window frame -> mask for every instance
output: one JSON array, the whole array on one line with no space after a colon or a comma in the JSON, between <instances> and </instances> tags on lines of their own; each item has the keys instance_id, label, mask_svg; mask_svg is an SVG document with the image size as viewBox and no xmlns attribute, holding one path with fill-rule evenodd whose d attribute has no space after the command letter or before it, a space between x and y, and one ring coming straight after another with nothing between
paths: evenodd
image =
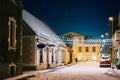
<instances>
[{"instance_id":1,"label":"window frame","mask_svg":"<svg viewBox=\"0 0 120 80\"><path fill-rule=\"evenodd\" d=\"M78 47L78 51L81 52L82 52L82 47Z\"/></svg>"},{"instance_id":2,"label":"window frame","mask_svg":"<svg viewBox=\"0 0 120 80\"><path fill-rule=\"evenodd\" d=\"M89 47L86 47L85 50L87 52L89 52Z\"/></svg>"},{"instance_id":3,"label":"window frame","mask_svg":"<svg viewBox=\"0 0 120 80\"><path fill-rule=\"evenodd\" d=\"M16 31L17 27L16 20L15 21L14 17L9 17L8 25L9 29L8 34L8 49L9 51L12 50L16 51L16 42L17 44L16 35L17 34Z\"/></svg>"},{"instance_id":4,"label":"window frame","mask_svg":"<svg viewBox=\"0 0 120 80\"><path fill-rule=\"evenodd\" d=\"M92 52L96 52L96 47L92 47Z\"/></svg>"}]
</instances>

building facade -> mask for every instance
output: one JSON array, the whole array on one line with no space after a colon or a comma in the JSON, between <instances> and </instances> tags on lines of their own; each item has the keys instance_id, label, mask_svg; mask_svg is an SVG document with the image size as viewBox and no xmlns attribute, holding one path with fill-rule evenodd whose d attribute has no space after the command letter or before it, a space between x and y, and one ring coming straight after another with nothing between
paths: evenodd
<instances>
[{"instance_id":1,"label":"building facade","mask_svg":"<svg viewBox=\"0 0 120 80\"><path fill-rule=\"evenodd\" d=\"M60 36L62 36L65 38L63 40L69 48L69 55L70 61L71 63L75 63L77 61L99 61L100 57L100 44L94 43L85 43L85 36L72 32L67 33Z\"/></svg>"},{"instance_id":2,"label":"building facade","mask_svg":"<svg viewBox=\"0 0 120 80\"><path fill-rule=\"evenodd\" d=\"M8 77L12 77L17 75L22 74L22 1L20 0L0 0L0 18L1 16L0 21L0 79L1 79Z\"/></svg>"},{"instance_id":3,"label":"building facade","mask_svg":"<svg viewBox=\"0 0 120 80\"><path fill-rule=\"evenodd\" d=\"M77 58L78 61L99 61L100 55L100 45L98 44L74 44L73 51L74 49L75 60Z\"/></svg>"},{"instance_id":4,"label":"building facade","mask_svg":"<svg viewBox=\"0 0 120 80\"><path fill-rule=\"evenodd\" d=\"M113 36L114 40L113 43L113 47L112 48L113 52L111 54L111 58L113 61L113 63L115 66L118 65L120 69L120 30L115 31L115 34Z\"/></svg>"},{"instance_id":5,"label":"building facade","mask_svg":"<svg viewBox=\"0 0 120 80\"><path fill-rule=\"evenodd\" d=\"M23 10L23 23L24 21L23 26L23 60L24 70L28 70L30 69L37 70L49 68L54 67L61 65L63 64L61 63L63 63L65 59L64 54L66 54L67 47L62 40L60 40L56 34L50 29L50 27L41 21L25 10ZM41 47L42 45L42 49Z\"/></svg>"}]
</instances>

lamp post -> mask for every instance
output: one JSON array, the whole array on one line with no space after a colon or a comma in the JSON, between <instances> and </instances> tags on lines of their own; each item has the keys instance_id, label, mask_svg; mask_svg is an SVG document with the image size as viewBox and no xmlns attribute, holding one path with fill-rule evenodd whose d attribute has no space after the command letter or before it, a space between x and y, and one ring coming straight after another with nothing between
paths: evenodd
<instances>
[{"instance_id":1,"label":"lamp post","mask_svg":"<svg viewBox=\"0 0 120 80\"><path fill-rule=\"evenodd\" d=\"M108 55L107 51L108 49L108 43L107 45L108 39L108 35L110 34L106 33L105 32L106 38L106 43L105 41L106 45L106 48L105 46L106 50L106 55Z\"/></svg>"},{"instance_id":2,"label":"lamp post","mask_svg":"<svg viewBox=\"0 0 120 80\"><path fill-rule=\"evenodd\" d=\"M113 35L113 24L114 18L113 17L109 17L110 24L111 28L111 39Z\"/></svg>"},{"instance_id":3,"label":"lamp post","mask_svg":"<svg viewBox=\"0 0 120 80\"><path fill-rule=\"evenodd\" d=\"M111 66L113 70L114 68L114 64L113 51L113 43L111 43ZM113 32L113 24L114 18L113 17L109 17L110 24L111 28L111 38L112 40Z\"/></svg>"}]
</instances>

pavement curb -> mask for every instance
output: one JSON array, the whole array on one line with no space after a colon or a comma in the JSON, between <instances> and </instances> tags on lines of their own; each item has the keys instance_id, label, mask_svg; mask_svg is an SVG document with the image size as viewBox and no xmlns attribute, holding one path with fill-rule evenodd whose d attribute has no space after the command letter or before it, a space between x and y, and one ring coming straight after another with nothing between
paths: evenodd
<instances>
[{"instance_id":1,"label":"pavement curb","mask_svg":"<svg viewBox=\"0 0 120 80\"><path fill-rule=\"evenodd\" d=\"M67 66L58 66L60 67L56 67L54 68L48 69L37 71L31 71L25 72L21 75L20 75L13 77L5 79L3 80L22 80L22 78L26 78L33 77L38 74L44 74L42 73L52 72L59 69L66 67Z\"/></svg>"}]
</instances>

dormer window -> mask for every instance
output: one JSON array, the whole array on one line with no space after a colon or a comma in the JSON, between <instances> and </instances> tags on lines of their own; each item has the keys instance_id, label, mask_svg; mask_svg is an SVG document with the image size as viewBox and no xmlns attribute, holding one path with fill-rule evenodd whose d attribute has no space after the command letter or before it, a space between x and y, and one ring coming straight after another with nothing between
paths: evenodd
<instances>
[{"instance_id":1,"label":"dormer window","mask_svg":"<svg viewBox=\"0 0 120 80\"><path fill-rule=\"evenodd\" d=\"M17 29L16 23L16 19L15 21L14 17L9 17L8 26L9 26L8 39L8 50L12 50L16 51L16 27Z\"/></svg>"}]
</instances>

